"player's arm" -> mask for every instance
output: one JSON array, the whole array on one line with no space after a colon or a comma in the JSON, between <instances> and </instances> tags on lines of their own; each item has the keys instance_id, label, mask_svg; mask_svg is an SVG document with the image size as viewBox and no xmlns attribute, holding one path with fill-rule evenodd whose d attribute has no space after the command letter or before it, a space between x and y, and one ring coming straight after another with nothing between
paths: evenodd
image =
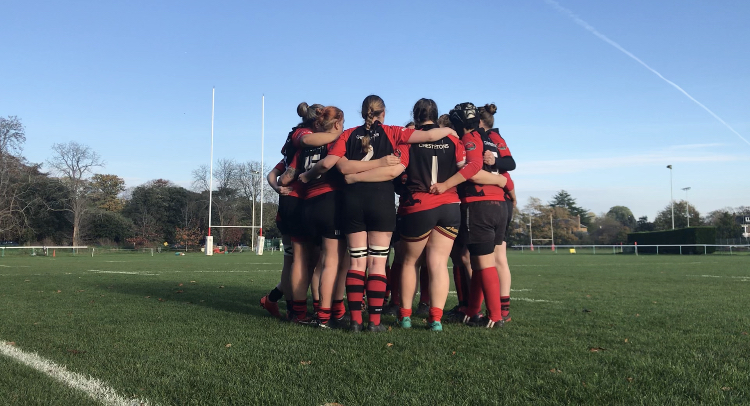
<instances>
[{"instance_id":1,"label":"player's arm","mask_svg":"<svg viewBox=\"0 0 750 406\"><path fill-rule=\"evenodd\" d=\"M482 169L483 159L481 145L481 139L469 133L465 138L464 146L466 155L466 164L455 174L450 178L444 182L431 185L430 192L436 194L440 194L475 176Z\"/></svg>"},{"instance_id":2,"label":"player's arm","mask_svg":"<svg viewBox=\"0 0 750 406\"><path fill-rule=\"evenodd\" d=\"M509 193L511 197L513 203L513 207L516 208L517 206L517 199L515 191L515 189L511 189Z\"/></svg>"},{"instance_id":3,"label":"player's arm","mask_svg":"<svg viewBox=\"0 0 750 406\"><path fill-rule=\"evenodd\" d=\"M281 186L278 182L278 178L281 174L281 169L278 164L267 176L267 181L274 191L281 195L288 195L292 188Z\"/></svg>"},{"instance_id":4,"label":"player's arm","mask_svg":"<svg viewBox=\"0 0 750 406\"><path fill-rule=\"evenodd\" d=\"M506 156L495 157L494 165L497 170L501 172L513 171L516 167L516 163L514 159L511 155Z\"/></svg>"},{"instance_id":5,"label":"player's arm","mask_svg":"<svg viewBox=\"0 0 750 406\"><path fill-rule=\"evenodd\" d=\"M409 143L423 143L436 141L448 136L458 137L456 131L448 127L444 127L442 128L437 128L431 129L427 131L419 130L415 130L409 137L406 142Z\"/></svg>"},{"instance_id":6,"label":"player's arm","mask_svg":"<svg viewBox=\"0 0 750 406\"><path fill-rule=\"evenodd\" d=\"M481 169L478 173L471 178L471 181L477 184L486 185L495 185L500 187L504 187L507 182L507 178L500 174L495 174L482 170Z\"/></svg>"},{"instance_id":7,"label":"player's arm","mask_svg":"<svg viewBox=\"0 0 750 406\"><path fill-rule=\"evenodd\" d=\"M372 182L383 182L392 180L401 174L405 169L403 165L399 164L397 165L387 166L383 166L362 172L345 175L345 179L347 183Z\"/></svg>"},{"instance_id":8,"label":"player's arm","mask_svg":"<svg viewBox=\"0 0 750 406\"><path fill-rule=\"evenodd\" d=\"M334 167L341 157L334 155L329 154L324 158L316 163L311 169L299 175L299 180L304 183L307 183L311 180L315 179L319 176L327 172Z\"/></svg>"},{"instance_id":9,"label":"player's arm","mask_svg":"<svg viewBox=\"0 0 750 406\"><path fill-rule=\"evenodd\" d=\"M379 159L367 161L350 160L345 157L341 157L336 164L337 168L342 174L347 175L362 172L381 167L395 166L400 164L401 160L394 155L389 155Z\"/></svg>"},{"instance_id":10,"label":"player's arm","mask_svg":"<svg viewBox=\"0 0 750 406\"><path fill-rule=\"evenodd\" d=\"M317 147L325 145L335 141L339 136L342 132L340 127L337 130L337 126L334 126L330 131L326 132L313 133L304 135L300 140L300 142L303 146L310 147Z\"/></svg>"}]
</instances>

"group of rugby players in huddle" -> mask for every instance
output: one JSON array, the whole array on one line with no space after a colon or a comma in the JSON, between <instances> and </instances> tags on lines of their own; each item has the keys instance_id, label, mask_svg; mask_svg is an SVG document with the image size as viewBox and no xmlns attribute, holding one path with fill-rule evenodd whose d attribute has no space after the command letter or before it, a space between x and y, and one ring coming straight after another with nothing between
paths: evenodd
<instances>
[{"instance_id":1,"label":"group of rugby players in huddle","mask_svg":"<svg viewBox=\"0 0 750 406\"><path fill-rule=\"evenodd\" d=\"M494 124L495 104L478 107L470 103L457 104L450 113L439 117L435 101L421 98L413 107L414 126L403 127L384 125L385 103L374 94L364 99L361 112L365 124L344 131L344 114L338 107L300 104L296 110L303 121L291 130L282 151L284 158L268 175L268 183L280 194L277 224L283 236L284 264L280 283L259 302L270 314L281 318L277 301L285 296L289 321L325 328L348 328L354 332L363 331L363 299L366 295L369 322L366 329L374 333L388 329L381 322L381 313L395 314L402 329L412 327L412 307L419 279L421 283L419 311L426 313L428 330L442 331L443 310L449 293L448 259L452 258L454 278L459 304L445 315L465 324L493 328L510 321L510 271L507 264L505 236L516 198L509 172L517 166ZM314 314L309 316L307 307L308 287L313 291ZM391 247L395 248L393 264L388 264ZM480 313L483 300L488 314ZM400 196L396 211L394 193ZM344 306L345 293L350 313Z\"/></svg>"}]
</instances>

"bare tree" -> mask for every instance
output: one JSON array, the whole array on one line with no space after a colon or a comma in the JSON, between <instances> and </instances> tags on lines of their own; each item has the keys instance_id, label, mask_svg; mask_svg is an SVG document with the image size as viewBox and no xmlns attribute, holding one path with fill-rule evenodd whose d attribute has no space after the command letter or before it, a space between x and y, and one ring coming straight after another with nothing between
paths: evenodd
<instances>
[{"instance_id":1,"label":"bare tree","mask_svg":"<svg viewBox=\"0 0 750 406\"><path fill-rule=\"evenodd\" d=\"M15 116L9 116L6 118L0 117L0 157L7 155L15 155L21 153L23 144L26 140L24 127L20 120Z\"/></svg>"},{"instance_id":2,"label":"bare tree","mask_svg":"<svg viewBox=\"0 0 750 406\"><path fill-rule=\"evenodd\" d=\"M48 162L58 176L60 180L70 191L69 198L65 205L67 211L72 214L73 233L72 240L73 245L80 245L80 235L81 225L88 208L87 188L88 178L92 173L94 167L104 167L104 163L96 152L92 150L87 146L72 141L64 144L53 144L52 149L55 154Z\"/></svg>"},{"instance_id":3,"label":"bare tree","mask_svg":"<svg viewBox=\"0 0 750 406\"><path fill-rule=\"evenodd\" d=\"M29 202L24 198L30 187L32 176L26 172L34 172L36 168L27 166L24 159L20 155L25 138L25 128L19 119L14 115L7 118L0 117L0 235L6 235L14 230L18 230L24 222L24 212Z\"/></svg>"}]
</instances>

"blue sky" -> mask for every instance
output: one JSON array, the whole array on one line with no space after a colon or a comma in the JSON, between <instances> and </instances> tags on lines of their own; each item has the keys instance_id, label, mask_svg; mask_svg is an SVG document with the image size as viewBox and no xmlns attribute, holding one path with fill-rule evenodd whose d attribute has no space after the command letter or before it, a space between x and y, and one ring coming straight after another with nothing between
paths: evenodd
<instances>
[{"instance_id":1,"label":"blue sky","mask_svg":"<svg viewBox=\"0 0 750 406\"><path fill-rule=\"evenodd\" d=\"M670 182L668 164L673 165L675 199L684 199L683 187L691 186L689 199L702 213L728 206L750 205L750 145L678 90L544 0L469 2L448 1L206 2L5 1L0 30L4 59L0 65L0 116L19 115L26 127L25 156L34 163L50 159L52 143L74 140L94 148L107 163L99 172L121 175L131 187L159 177L189 187L192 169L209 162L212 87L216 86L215 159L260 160L261 95L265 94L265 162L273 166L288 129L297 123L296 106L300 101L338 106L344 110L348 127L360 124L359 108L365 95L378 93L387 104L386 124L405 125L414 102L423 96L434 99L443 113L459 102L497 103L496 121L519 165L513 175L522 205L530 195L546 201L558 190L567 189L580 205L598 213L618 204L630 207L636 216L653 216L669 204ZM681 87L744 137L750 140L750 1L642 1L617 2L558 0L562 6Z\"/></svg>"}]
</instances>

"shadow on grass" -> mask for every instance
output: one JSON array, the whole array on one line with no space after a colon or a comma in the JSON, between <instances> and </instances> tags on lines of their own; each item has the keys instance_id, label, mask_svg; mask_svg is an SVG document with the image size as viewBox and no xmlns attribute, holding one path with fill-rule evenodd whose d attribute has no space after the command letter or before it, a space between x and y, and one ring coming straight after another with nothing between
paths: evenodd
<instances>
[{"instance_id":1,"label":"shadow on grass","mask_svg":"<svg viewBox=\"0 0 750 406\"><path fill-rule=\"evenodd\" d=\"M160 281L138 282L123 281L107 284L95 284L96 288L105 291L116 292L143 298L145 300L150 300L208 307L218 310L266 318L271 316L258 305L261 297L269 292L260 286L239 286L198 283L176 283L172 281ZM285 307L284 301L279 301L282 313Z\"/></svg>"}]
</instances>

